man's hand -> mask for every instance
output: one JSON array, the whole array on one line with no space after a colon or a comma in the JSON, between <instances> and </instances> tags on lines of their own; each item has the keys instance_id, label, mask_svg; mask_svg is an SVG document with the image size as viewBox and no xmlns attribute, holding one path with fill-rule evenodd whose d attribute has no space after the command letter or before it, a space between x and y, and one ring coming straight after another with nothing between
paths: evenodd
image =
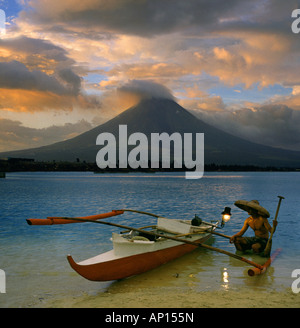
<instances>
[{"instance_id":1,"label":"man's hand","mask_svg":"<svg viewBox=\"0 0 300 328\"><path fill-rule=\"evenodd\" d=\"M273 231L274 233L276 230L277 224L278 224L277 220L273 220L273 229L272 227Z\"/></svg>"}]
</instances>

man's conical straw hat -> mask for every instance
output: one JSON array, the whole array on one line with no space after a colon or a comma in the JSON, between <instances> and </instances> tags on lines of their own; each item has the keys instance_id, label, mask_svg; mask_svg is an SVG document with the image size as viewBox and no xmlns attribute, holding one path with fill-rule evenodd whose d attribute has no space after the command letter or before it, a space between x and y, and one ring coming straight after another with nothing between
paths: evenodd
<instances>
[{"instance_id":1,"label":"man's conical straw hat","mask_svg":"<svg viewBox=\"0 0 300 328\"><path fill-rule=\"evenodd\" d=\"M270 215L268 211L263 207L261 206L257 200L246 201L244 200L237 200L234 204L238 207L245 211L249 212L249 210L253 209L259 212L258 213L258 214L265 217L270 217Z\"/></svg>"}]
</instances>

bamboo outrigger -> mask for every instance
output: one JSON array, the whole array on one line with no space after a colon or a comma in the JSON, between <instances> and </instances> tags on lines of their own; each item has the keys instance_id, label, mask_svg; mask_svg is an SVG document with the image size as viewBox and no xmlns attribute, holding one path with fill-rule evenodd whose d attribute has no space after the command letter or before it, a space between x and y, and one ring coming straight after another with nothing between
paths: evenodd
<instances>
[{"instance_id":1,"label":"bamboo outrigger","mask_svg":"<svg viewBox=\"0 0 300 328\"><path fill-rule=\"evenodd\" d=\"M79 223L80 221L76 219L72 220L70 218L66 219L63 217L48 217L45 219L28 219L26 220L29 225L45 225L62 224ZM94 221L101 219L107 218L122 214L125 212L121 210L113 210L113 211L96 215L81 217L80 218L82 219Z\"/></svg>"}]
</instances>

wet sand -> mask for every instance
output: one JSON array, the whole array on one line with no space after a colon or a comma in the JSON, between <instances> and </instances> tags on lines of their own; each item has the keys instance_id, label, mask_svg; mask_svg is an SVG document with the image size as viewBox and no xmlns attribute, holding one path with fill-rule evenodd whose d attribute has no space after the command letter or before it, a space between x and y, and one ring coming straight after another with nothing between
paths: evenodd
<instances>
[{"instance_id":1,"label":"wet sand","mask_svg":"<svg viewBox=\"0 0 300 328\"><path fill-rule=\"evenodd\" d=\"M300 308L300 294L295 294L289 289L280 292L274 291L255 291L244 288L239 291L208 291L196 292L191 289L187 289L153 288L139 290L122 292L108 291L95 296L84 296L77 298L64 299L48 305L48 307L71 308Z\"/></svg>"},{"instance_id":2,"label":"wet sand","mask_svg":"<svg viewBox=\"0 0 300 328\"><path fill-rule=\"evenodd\" d=\"M296 294L291 291L291 280L285 280L286 274L278 268L271 267L262 276L249 277L247 273L249 266L237 260L214 254L205 250L196 250L190 254L143 274L122 280L113 282L104 290L96 290L98 284L91 281L92 292L83 291L75 296L67 295L63 298L40 305L47 307L70 308L300 308L300 293ZM203 264L199 265L199 255ZM226 276L223 275L226 269ZM283 276L283 280L278 276Z\"/></svg>"}]
</instances>

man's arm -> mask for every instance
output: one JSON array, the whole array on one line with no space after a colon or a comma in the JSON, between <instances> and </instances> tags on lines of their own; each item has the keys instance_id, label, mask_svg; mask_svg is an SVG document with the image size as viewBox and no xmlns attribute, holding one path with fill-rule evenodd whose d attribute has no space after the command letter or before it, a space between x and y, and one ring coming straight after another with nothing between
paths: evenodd
<instances>
[{"instance_id":1,"label":"man's arm","mask_svg":"<svg viewBox=\"0 0 300 328\"><path fill-rule=\"evenodd\" d=\"M264 223L265 228L271 233L272 232L272 228L267 219L264 219L265 222ZM273 221L274 232L275 232L277 224L277 222L278 221L274 220Z\"/></svg>"},{"instance_id":2,"label":"man's arm","mask_svg":"<svg viewBox=\"0 0 300 328\"><path fill-rule=\"evenodd\" d=\"M243 226L241 230L230 238L230 243L233 243L235 238L238 237L243 236L243 235L247 230L249 226L248 221L248 217L245 221Z\"/></svg>"}]
</instances>

